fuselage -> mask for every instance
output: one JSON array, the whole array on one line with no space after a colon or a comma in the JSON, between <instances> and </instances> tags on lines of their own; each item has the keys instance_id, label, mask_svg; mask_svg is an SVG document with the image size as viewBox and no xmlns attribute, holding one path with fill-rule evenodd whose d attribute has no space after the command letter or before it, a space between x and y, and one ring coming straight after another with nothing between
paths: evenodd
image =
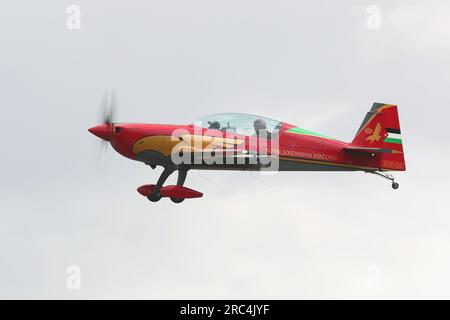
<instances>
[{"instance_id":1,"label":"fuselage","mask_svg":"<svg viewBox=\"0 0 450 320\"><path fill-rule=\"evenodd\" d=\"M89 129L90 132L102 139L110 142L114 149L123 156L133 160L142 162L154 169L158 166L163 166L163 171L155 184L146 184L136 188L139 193L154 202L166 197L177 203L181 202L185 199L202 197L202 193L184 186L188 170L192 169L207 170L329 171L365 171L392 181L392 189L400 187L393 176L385 171L402 171L406 170L397 105L374 103L371 109L366 114L356 134L350 143L345 142L276 120L260 116L240 113L226 113L206 115L187 125L131 123L112 123L112 109L105 113L104 124ZM163 185L173 172L178 172L176 185Z\"/></svg>"},{"instance_id":2,"label":"fuselage","mask_svg":"<svg viewBox=\"0 0 450 320\"><path fill-rule=\"evenodd\" d=\"M98 126L97 133L93 133L109 141L115 150L122 155L130 159L143 162L150 165L177 166L182 166L188 169L239 170L249 170L308 171L350 171L359 170L370 171L379 169L379 159L377 154L363 153L349 153L343 149L351 144L301 129L289 124L282 122L276 135L269 136L253 135L242 135L212 129L208 129L195 125L147 124L141 123L121 123ZM180 162L181 157L185 162Z\"/></svg>"}]
</instances>

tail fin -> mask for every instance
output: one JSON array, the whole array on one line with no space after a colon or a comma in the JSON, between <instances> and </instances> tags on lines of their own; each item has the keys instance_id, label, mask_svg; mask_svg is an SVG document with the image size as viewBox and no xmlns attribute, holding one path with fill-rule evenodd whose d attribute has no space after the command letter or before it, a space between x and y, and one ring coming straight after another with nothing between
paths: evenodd
<instances>
[{"instance_id":1,"label":"tail fin","mask_svg":"<svg viewBox=\"0 0 450 320\"><path fill-rule=\"evenodd\" d=\"M375 148L379 148L383 150L379 155L379 166L381 170L395 170L402 171L406 170L402 142L400 135L401 134L397 106L388 104L374 103L371 109L366 115L357 133L352 142L352 146L358 147Z\"/></svg>"}]
</instances>

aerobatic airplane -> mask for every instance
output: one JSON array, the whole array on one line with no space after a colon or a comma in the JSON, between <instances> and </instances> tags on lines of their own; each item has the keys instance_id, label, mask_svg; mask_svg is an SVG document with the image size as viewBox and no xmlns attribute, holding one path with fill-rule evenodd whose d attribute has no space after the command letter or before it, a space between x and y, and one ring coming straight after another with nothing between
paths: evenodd
<instances>
[{"instance_id":1,"label":"aerobatic airplane","mask_svg":"<svg viewBox=\"0 0 450 320\"><path fill-rule=\"evenodd\" d=\"M154 169L158 165L164 169L156 184L148 184L138 187L138 192L153 202L159 201L162 197L168 197L177 204L187 198L203 197L202 193L183 186L189 169L208 170L266 170L289 171L362 171L378 175L392 181L392 188L396 189L400 186L387 171L406 171L397 106L392 104L374 103L362 122L353 140L348 143L283 122L254 115L235 113L228 113L208 115L186 125L131 123L113 123L113 102L109 104L105 102L105 112L102 124L88 129L91 133L111 144L116 151L127 158L142 162ZM176 185L163 186L166 180L174 171L179 171Z\"/></svg>"}]
</instances>

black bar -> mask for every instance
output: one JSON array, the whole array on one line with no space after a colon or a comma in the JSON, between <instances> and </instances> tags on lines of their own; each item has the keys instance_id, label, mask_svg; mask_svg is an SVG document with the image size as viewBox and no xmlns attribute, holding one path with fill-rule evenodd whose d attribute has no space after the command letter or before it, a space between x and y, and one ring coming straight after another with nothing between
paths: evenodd
<instances>
[{"instance_id":1,"label":"black bar","mask_svg":"<svg viewBox=\"0 0 450 320\"><path fill-rule=\"evenodd\" d=\"M401 134L401 133L400 129L386 128L385 129L388 133L392 133Z\"/></svg>"},{"instance_id":2,"label":"black bar","mask_svg":"<svg viewBox=\"0 0 450 320\"><path fill-rule=\"evenodd\" d=\"M0 307L5 315L9 308L16 317L28 312L34 317L40 313L46 316L56 315L59 319L63 319L67 316L84 319L91 318L97 313L103 319L106 314L111 313L115 318L126 319L212 319L334 319L342 317L363 319L376 317L380 319L390 318L396 315L403 319L408 312L414 313L417 318L421 314L428 318L430 314L430 307L411 301L379 301L299 300L153 300L61 300L4 301L0 301ZM383 308L382 304L389 304L389 308Z\"/></svg>"}]
</instances>

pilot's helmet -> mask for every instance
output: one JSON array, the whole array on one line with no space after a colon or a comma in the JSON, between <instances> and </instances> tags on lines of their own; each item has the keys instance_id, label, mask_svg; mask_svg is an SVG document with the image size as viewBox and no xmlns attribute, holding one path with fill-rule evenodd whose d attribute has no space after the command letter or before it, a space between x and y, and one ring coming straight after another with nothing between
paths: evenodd
<instances>
[{"instance_id":1,"label":"pilot's helmet","mask_svg":"<svg viewBox=\"0 0 450 320\"><path fill-rule=\"evenodd\" d=\"M256 119L254 122L254 128L257 133L261 130L266 130L266 122L262 119Z\"/></svg>"}]
</instances>

